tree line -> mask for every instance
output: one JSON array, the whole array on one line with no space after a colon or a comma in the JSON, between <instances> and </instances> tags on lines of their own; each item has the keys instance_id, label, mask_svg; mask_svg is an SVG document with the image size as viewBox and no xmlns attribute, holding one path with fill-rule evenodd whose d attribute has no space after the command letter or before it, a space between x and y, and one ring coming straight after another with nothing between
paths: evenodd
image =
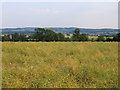
<instances>
[{"instance_id":1,"label":"tree line","mask_svg":"<svg viewBox=\"0 0 120 90\"><path fill-rule=\"evenodd\" d=\"M120 41L120 33L119 33L112 38L112 39L109 37L108 36L105 40L105 37L102 35L98 36L96 40L95 40L92 38L91 40L89 39L87 34L84 33L80 34L80 29L78 28L75 29L73 34L71 38L67 37L65 37L63 33L57 33L52 30L48 29L40 28L36 28L35 31L35 33L28 37L27 38L25 34L20 34L16 33L12 34L11 38L10 35L8 35L2 36L2 41L44 41L48 42L53 41Z\"/></svg>"}]
</instances>

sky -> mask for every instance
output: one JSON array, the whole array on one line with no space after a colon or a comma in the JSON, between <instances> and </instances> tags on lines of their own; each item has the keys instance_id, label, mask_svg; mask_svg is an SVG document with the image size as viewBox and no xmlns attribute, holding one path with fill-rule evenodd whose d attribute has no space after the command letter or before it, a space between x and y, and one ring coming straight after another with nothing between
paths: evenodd
<instances>
[{"instance_id":1,"label":"sky","mask_svg":"<svg viewBox=\"0 0 120 90\"><path fill-rule=\"evenodd\" d=\"M29 27L33 26L42 27L70 27L72 26L90 28L118 28L118 3L116 2L3 2L2 5L2 27Z\"/></svg>"},{"instance_id":2,"label":"sky","mask_svg":"<svg viewBox=\"0 0 120 90\"><path fill-rule=\"evenodd\" d=\"M1 0L1 2L119 2L119 0Z\"/></svg>"}]
</instances>

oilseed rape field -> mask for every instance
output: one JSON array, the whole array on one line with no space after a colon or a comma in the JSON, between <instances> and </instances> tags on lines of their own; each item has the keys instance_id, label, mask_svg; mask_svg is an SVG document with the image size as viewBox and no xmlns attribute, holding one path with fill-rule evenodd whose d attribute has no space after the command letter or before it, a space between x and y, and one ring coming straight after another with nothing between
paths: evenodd
<instances>
[{"instance_id":1,"label":"oilseed rape field","mask_svg":"<svg viewBox=\"0 0 120 90\"><path fill-rule=\"evenodd\" d=\"M5 88L118 88L118 43L116 42L2 42L2 87Z\"/></svg>"}]
</instances>

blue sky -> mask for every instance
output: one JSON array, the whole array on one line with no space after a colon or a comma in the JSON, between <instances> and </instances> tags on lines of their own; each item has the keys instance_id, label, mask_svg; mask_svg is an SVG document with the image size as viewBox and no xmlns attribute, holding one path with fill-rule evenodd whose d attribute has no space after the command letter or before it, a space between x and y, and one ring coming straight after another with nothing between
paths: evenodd
<instances>
[{"instance_id":1,"label":"blue sky","mask_svg":"<svg viewBox=\"0 0 120 90\"><path fill-rule=\"evenodd\" d=\"M116 2L5 2L3 3L2 12L2 23L3 27L19 27L34 26L45 27L52 26L56 27L56 26L60 27L67 26L75 26L79 27L96 28L106 28L104 27L113 28L117 28L118 26L118 3Z\"/></svg>"}]
</instances>

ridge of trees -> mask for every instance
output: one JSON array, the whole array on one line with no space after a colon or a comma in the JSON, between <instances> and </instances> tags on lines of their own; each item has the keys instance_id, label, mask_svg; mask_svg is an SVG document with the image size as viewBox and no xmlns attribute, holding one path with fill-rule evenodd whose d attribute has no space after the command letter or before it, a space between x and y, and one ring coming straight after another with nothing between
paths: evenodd
<instances>
[{"instance_id":1,"label":"ridge of trees","mask_svg":"<svg viewBox=\"0 0 120 90\"><path fill-rule=\"evenodd\" d=\"M57 33L52 30L48 29L40 28L36 28L35 31L35 33L27 38L25 35L26 34L20 34L16 33L12 34L12 40L9 35L9 38L7 35L3 36L2 37L2 41L44 41L48 42L53 41L120 41L120 33L119 33L112 38L114 39L112 39L108 37L105 39L106 38L102 35L98 36L96 40L93 39L89 40L88 35L84 33L80 34L80 29L78 28L76 28L74 32L72 37L71 38L63 36L65 35L61 33Z\"/></svg>"}]
</instances>

